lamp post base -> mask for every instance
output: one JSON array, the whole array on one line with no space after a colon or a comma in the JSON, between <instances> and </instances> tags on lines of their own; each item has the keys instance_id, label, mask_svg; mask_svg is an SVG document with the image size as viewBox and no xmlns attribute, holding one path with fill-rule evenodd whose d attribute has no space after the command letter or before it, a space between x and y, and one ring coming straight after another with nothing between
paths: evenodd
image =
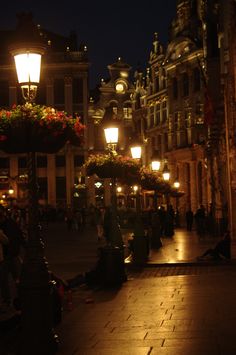
<instances>
[{"instance_id":1,"label":"lamp post base","mask_svg":"<svg viewBox=\"0 0 236 355\"><path fill-rule=\"evenodd\" d=\"M106 246L100 249L101 254L100 255L101 280L102 286L107 287L120 287L123 282L127 281L127 278L125 270L124 255L124 249L120 247Z\"/></svg>"},{"instance_id":2,"label":"lamp post base","mask_svg":"<svg viewBox=\"0 0 236 355\"><path fill-rule=\"evenodd\" d=\"M133 256L132 261L136 264L144 264L147 262L149 253L149 243L148 236L145 235L145 234L142 236L135 236L134 234L133 241Z\"/></svg>"},{"instance_id":3,"label":"lamp post base","mask_svg":"<svg viewBox=\"0 0 236 355\"><path fill-rule=\"evenodd\" d=\"M19 355L37 355L46 354L51 355L56 353L58 344L58 336L53 332L52 315L52 298L50 282L50 277L46 261L44 257L38 253L40 249L43 250L42 242L39 240L34 240L29 243L24 261L21 278L20 287L20 298L22 315L21 320L21 328L19 350Z\"/></svg>"}]
</instances>

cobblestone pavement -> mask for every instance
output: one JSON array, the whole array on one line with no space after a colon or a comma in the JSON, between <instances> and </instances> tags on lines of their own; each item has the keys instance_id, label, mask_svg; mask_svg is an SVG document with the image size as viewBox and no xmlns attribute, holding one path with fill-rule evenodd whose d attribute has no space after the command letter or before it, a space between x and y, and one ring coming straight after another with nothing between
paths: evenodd
<instances>
[{"instance_id":1,"label":"cobblestone pavement","mask_svg":"<svg viewBox=\"0 0 236 355\"><path fill-rule=\"evenodd\" d=\"M186 263L179 264L180 261L192 260L193 256L209 246L206 240L202 242L197 241L195 234L187 234L183 231L179 231L172 243L169 239L160 252L156 251L152 254L152 263L155 259L156 265L149 265L143 268L127 265L127 281L118 289L89 288L83 284L72 292L72 304L66 293L64 298L62 322L56 329L60 342L58 355L155 355L236 355L235 335L236 321L236 264L230 263L203 264L199 263ZM72 277L78 273L91 269L97 261L97 250L102 244L98 242L93 229L89 228L82 232L75 231L68 233L63 225L49 226L45 234L46 255L51 270L64 278ZM12 351L16 335L7 334L7 344L11 346L4 349L0 340L0 355L17 354Z\"/></svg>"},{"instance_id":2,"label":"cobblestone pavement","mask_svg":"<svg viewBox=\"0 0 236 355\"><path fill-rule=\"evenodd\" d=\"M58 327L57 331L61 340L59 355L90 355L94 354L109 355L127 354L134 355L138 354L147 355L235 355L236 351L235 335L236 317L236 288L235 284L236 268L231 266L189 267L183 267L170 268L166 267L132 271L128 273L128 281L124 283L120 289L115 290L89 289L83 286L73 293L73 310L69 311L65 308L62 324Z\"/></svg>"}]
</instances>

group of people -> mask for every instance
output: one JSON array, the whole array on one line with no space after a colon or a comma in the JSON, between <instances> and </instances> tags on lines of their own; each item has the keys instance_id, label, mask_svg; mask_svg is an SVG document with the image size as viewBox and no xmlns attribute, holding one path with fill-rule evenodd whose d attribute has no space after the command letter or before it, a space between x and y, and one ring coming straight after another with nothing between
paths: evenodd
<instances>
[{"instance_id":1,"label":"group of people","mask_svg":"<svg viewBox=\"0 0 236 355\"><path fill-rule=\"evenodd\" d=\"M194 224L195 224L196 230L200 238L203 237L206 233L211 234L212 230L212 224L213 226L212 219L212 213L211 208L208 214L203 204L201 204L195 213L190 209L189 208L186 212L186 227L188 231L192 231L193 225Z\"/></svg>"}]
</instances>

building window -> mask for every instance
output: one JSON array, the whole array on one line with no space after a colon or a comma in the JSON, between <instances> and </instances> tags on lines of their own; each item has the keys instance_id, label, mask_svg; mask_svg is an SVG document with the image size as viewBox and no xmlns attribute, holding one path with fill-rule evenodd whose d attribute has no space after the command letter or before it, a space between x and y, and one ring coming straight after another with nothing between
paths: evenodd
<instances>
[{"instance_id":1,"label":"building window","mask_svg":"<svg viewBox=\"0 0 236 355\"><path fill-rule=\"evenodd\" d=\"M162 121L163 123L166 122L167 118L167 102L165 101L162 102L162 108L161 106L162 110Z\"/></svg>"},{"instance_id":2,"label":"building window","mask_svg":"<svg viewBox=\"0 0 236 355\"><path fill-rule=\"evenodd\" d=\"M172 84L173 86L173 98L176 99L178 98L178 83L177 78L173 78Z\"/></svg>"},{"instance_id":3,"label":"building window","mask_svg":"<svg viewBox=\"0 0 236 355\"><path fill-rule=\"evenodd\" d=\"M156 107L156 123L155 121L156 125L159 125L160 123L160 116L161 118L160 111L160 104L157 104Z\"/></svg>"},{"instance_id":4,"label":"building window","mask_svg":"<svg viewBox=\"0 0 236 355\"><path fill-rule=\"evenodd\" d=\"M57 199L66 199L66 177L56 177L56 195Z\"/></svg>"},{"instance_id":5,"label":"building window","mask_svg":"<svg viewBox=\"0 0 236 355\"><path fill-rule=\"evenodd\" d=\"M179 114L180 113L176 112L174 114L174 132L177 132L179 125Z\"/></svg>"},{"instance_id":6,"label":"building window","mask_svg":"<svg viewBox=\"0 0 236 355\"><path fill-rule=\"evenodd\" d=\"M132 119L132 108L130 107L124 107L123 110L124 119L128 120Z\"/></svg>"},{"instance_id":7,"label":"building window","mask_svg":"<svg viewBox=\"0 0 236 355\"><path fill-rule=\"evenodd\" d=\"M74 158L74 166L77 167L81 167L84 163L84 156L82 155L75 155Z\"/></svg>"},{"instance_id":8,"label":"building window","mask_svg":"<svg viewBox=\"0 0 236 355\"><path fill-rule=\"evenodd\" d=\"M194 71L193 75L194 83L193 88L194 86L194 91L197 92L195 91L200 91L201 85L201 81L200 72L198 68L195 68Z\"/></svg>"},{"instance_id":9,"label":"building window","mask_svg":"<svg viewBox=\"0 0 236 355\"><path fill-rule=\"evenodd\" d=\"M43 156L38 155L37 158L37 167L40 168L46 168L47 166L47 156L43 155L45 156L41 155Z\"/></svg>"},{"instance_id":10,"label":"building window","mask_svg":"<svg viewBox=\"0 0 236 355\"><path fill-rule=\"evenodd\" d=\"M160 91L159 78L159 73L157 73L157 75L155 79L155 91L158 92Z\"/></svg>"},{"instance_id":11,"label":"building window","mask_svg":"<svg viewBox=\"0 0 236 355\"><path fill-rule=\"evenodd\" d=\"M21 169L26 169L27 167L27 158L25 157L19 157L18 160L18 168Z\"/></svg>"},{"instance_id":12,"label":"building window","mask_svg":"<svg viewBox=\"0 0 236 355\"><path fill-rule=\"evenodd\" d=\"M0 161L0 169L8 169L9 167L10 161L9 163L9 158L2 158L1 156Z\"/></svg>"},{"instance_id":13,"label":"building window","mask_svg":"<svg viewBox=\"0 0 236 355\"><path fill-rule=\"evenodd\" d=\"M56 155L55 161L56 167L65 167L66 164L65 157L64 155Z\"/></svg>"},{"instance_id":14,"label":"building window","mask_svg":"<svg viewBox=\"0 0 236 355\"><path fill-rule=\"evenodd\" d=\"M0 83L0 106L3 107L9 107L9 85L8 81L4 80L1 80Z\"/></svg>"},{"instance_id":15,"label":"building window","mask_svg":"<svg viewBox=\"0 0 236 355\"><path fill-rule=\"evenodd\" d=\"M78 104L83 103L83 79L81 78L73 78L73 103Z\"/></svg>"},{"instance_id":16,"label":"building window","mask_svg":"<svg viewBox=\"0 0 236 355\"><path fill-rule=\"evenodd\" d=\"M65 100L65 91L64 78L57 78L55 79L54 80L54 103L55 105L60 104L64 104Z\"/></svg>"},{"instance_id":17,"label":"building window","mask_svg":"<svg viewBox=\"0 0 236 355\"><path fill-rule=\"evenodd\" d=\"M189 94L189 78L187 73L184 73L182 77L183 89L183 96L188 96Z\"/></svg>"},{"instance_id":18,"label":"building window","mask_svg":"<svg viewBox=\"0 0 236 355\"><path fill-rule=\"evenodd\" d=\"M153 127L154 123L154 106L150 106L149 111L149 128Z\"/></svg>"},{"instance_id":19,"label":"building window","mask_svg":"<svg viewBox=\"0 0 236 355\"><path fill-rule=\"evenodd\" d=\"M37 178L38 188L38 195L39 199L47 200L48 192L48 188L47 177L39 177Z\"/></svg>"}]
</instances>

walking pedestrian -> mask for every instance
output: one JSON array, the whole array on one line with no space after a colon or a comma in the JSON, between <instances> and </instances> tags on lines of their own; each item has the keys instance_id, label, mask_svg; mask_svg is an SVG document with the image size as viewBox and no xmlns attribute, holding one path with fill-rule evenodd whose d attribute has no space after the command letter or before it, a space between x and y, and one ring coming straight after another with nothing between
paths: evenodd
<instances>
[{"instance_id":1,"label":"walking pedestrian","mask_svg":"<svg viewBox=\"0 0 236 355\"><path fill-rule=\"evenodd\" d=\"M206 216L205 207L202 205L201 204L197 211L195 215L196 226L197 232L200 238L203 238L205 234L206 228Z\"/></svg>"},{"instance_id":2,"label":"walking pedestrian","mask_svg":"<svg viewBox=\"0 0 236 355\"><path fill-rule=\"evenodd\" d=\"M188 231L192 231L192 229L194 217L193 211L191 209L190 207L186 213L186 226Z\"/></svg>"}]
</instances>

